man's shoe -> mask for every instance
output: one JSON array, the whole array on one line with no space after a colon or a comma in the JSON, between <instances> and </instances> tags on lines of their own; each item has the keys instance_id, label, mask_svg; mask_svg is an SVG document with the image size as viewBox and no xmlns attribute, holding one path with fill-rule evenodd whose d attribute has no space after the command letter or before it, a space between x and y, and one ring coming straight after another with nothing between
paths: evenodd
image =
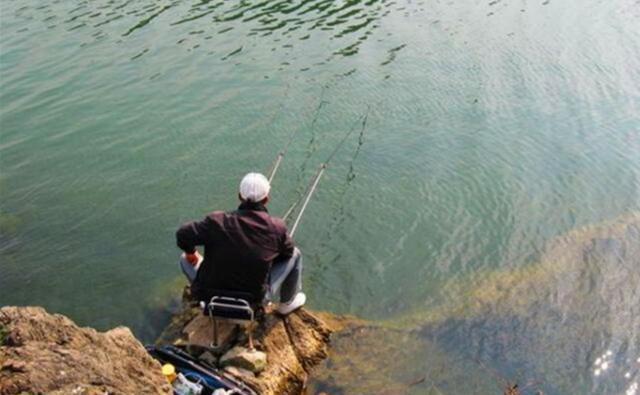
<instances>
[{"instance_id":1,"label":"man's shoe","mask_svg":"<svg viewBox=\"0 0 640 395\"><path fill-rule=\"evenodd\" d=\"M282 315L287 315L292 312L301 307L305 304L306 300L306 295L302 292L298 292L292 301L288 303L280 303L277 309L277 312Z\"/></svg>"}]
</instances>

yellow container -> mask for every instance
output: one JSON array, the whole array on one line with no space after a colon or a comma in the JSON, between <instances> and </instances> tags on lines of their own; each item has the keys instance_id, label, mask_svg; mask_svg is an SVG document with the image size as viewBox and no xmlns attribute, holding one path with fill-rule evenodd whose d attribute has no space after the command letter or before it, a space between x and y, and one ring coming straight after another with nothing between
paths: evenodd
<instances>
[{"instance_id":1,"label":"yellow container","mask_svg":"<svg viewBox=\"0 0 640 395\"><path fill-rule=\"evenodd\" d=\"M162 366L162 374L166 377L169 382L170 383L171 383L175 380L177 376L176 374L175 367L171 364L166 364Z\"/></svg>"}]
</instances>

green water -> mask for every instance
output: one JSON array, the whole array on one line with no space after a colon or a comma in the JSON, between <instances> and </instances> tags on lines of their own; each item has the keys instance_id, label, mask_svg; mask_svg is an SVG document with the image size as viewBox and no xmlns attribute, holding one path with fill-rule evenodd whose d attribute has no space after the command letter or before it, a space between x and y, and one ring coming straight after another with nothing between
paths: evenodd
<instances>
[{"instance_id":1,"label":"green water","mask_svg":"<svg viewBox=\"0 0 640 395\"><path fill-rule=\"evenodd\" d=\"M305 287L311 307L385 321L455 302L461 296L446 285L454 281L472 293L476 274L515 269L541 261L550 240L585 225L605 222L640 209L640 9L634 0L479 1L463 4L435 1L126 1L49 2L4 0L0 4L0 305L40 305L102 330L124 323L145 339L152 339L176 302L182 282L177 267L173 232L182 221L202 217L209 210L235 208L237 181L249 170L266 171L292 132L298 131L273 186L272 213L281 214L297 198L318 166L359 118L368 113L365 131L355 133L336 155L295 237L305 256ZM542 367L555 358L568 371L553 375L545 393L563 393L576 378L592 377L587 393L612 393L640 378L635 360L640 354L640 322L626 331L614 319L606 330L584 340L567 325L564 339L574 346L537 357ZM449 352L469 353L506 374L516 374L528 356L507 359L484 351L501 340L503 324L492 330L475 318L451 328L452 338L438 334ZM621 343L619 358L630 360L630 375L610 385L590 373L596 356ZM620 286L633 291L601 304L588 319L609 321L613 302L620 313L632 311L640 285L634 276ZM534 304L526 323L550 323L548 331L560 331L547 307ZM567 284L555 282L538 299L554 302ZM593 281L607 278L596 264ZM529 345L544 344L543 334Z\"/></svg>"}]
</instances>

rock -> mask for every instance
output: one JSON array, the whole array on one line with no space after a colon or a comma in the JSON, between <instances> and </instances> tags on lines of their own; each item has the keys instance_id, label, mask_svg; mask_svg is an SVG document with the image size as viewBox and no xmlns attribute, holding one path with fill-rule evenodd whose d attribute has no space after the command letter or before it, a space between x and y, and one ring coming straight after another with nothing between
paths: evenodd
<instances>
[{"instance_id":1,"label":"rock","mask_svg":"<svg viewBox=\"0 0 640 395\"><path fill-rule=\"evenodd\" d=\"M351 317L344 317L323 313L310 312L303 308L284 317L279 315L268 314L261 319L253 331L255 347L268 355L268 362L261 373L257 376L248 371L242 371L243 366L235 366L232 374L263 395L290 395L302 393L311 371L328 353L330 335L333 331L342 329L358 321ZM178 339L197 339L211 333L211 326L202 322L200 309L193 307L194 303L188 299L189 292L185 291L182 311L175 315L170 324L164 331L156 343L160 345L173 343ZM246 346L248 340L243 332L233 342L233 346Z\"/></svg>"},{"instance_id":2,"label":"rock","mask_svg":"<svg viewBox=\"0 0 640 395\"><path fill-rule=\"evenodd\" d=\"M134 337L128 328L121 327L102 333L90 328L81 328L63 315L49 314L43 309L38 307L1 307L0 312L0 326L4 340L0 346L0 395L11 395L23 393L72 394L101 394L108 393L131 394L172 394L171 388L162 375L160 364L150 357L144 348Z\"/></svg>"},{"instance_id":3,"label":"rock","mask_svg":"<svg viewBox=\"0 0 640 395\"><path fill-rule=\"evenodd\" d=\"M240 379L245 378L252 378L252 379L256 377L254 373L252 371L240 368L233 366L228 366L224 368L225 371Z\"/></svg>"},{"instance_id":4,"label":"rock","mask_svg":"<svg viewBox=\"0 0 640 395\"><path fill-rule=\"evenodd\" d=\"M290 395L302 393L312 370L328 352L330 335L332 331L341 329L350 320L332 319L330 315L325 315L321 313L314 313L302 308L285 317L270 314L265 316L254 332L254 341L257 348L265 352L268 356L268 363L265 369L256 378L242 377L244 381L262 395Z\"/></svg>"},{"instance_id":5,"label":"rock","mask_svg":"<svg viewBox=\"0 0 640 395\"><path fill-rule=\"evenodd\" d=\"M217 358L214 354L209 351L205 351L197 358L201 361L211 366L216 366L217 364Z\"/></svg>"},{"instance_id":6,"label":"rock","mask_svg":"<svg viewBox=\"0 0 640 395\"><path fill-rule=\"evenodd\" d=\"M264 370L267 365L267 354L257 350L252 350L239 346L235 346L221 357L220 362L221 366L232 366L248 370L254 373L258 373Z\"/></svg>"},{"instance_id":7,"label":"rock","mask_svg":"<svg viewBox=\"0 0 640 395\"><path fill-rule=\"evenodd\" d=\"M201 313L199 313L190 321L188 325L183 328L181 335L186 342L186 344L193 346L198 346L202 348L208 348L212 346L214 340L212 326L210 319ZM221 346L228 344L234 340L236 336L236 325L223 321L218 321L218 345Z\"/></svg>"},{"instance_id":8,"label":"rock","mask_svg":"<svg viewBox=\"0 0 640 395\"><path fill-rule=\"evenodd\" d=\"M154 344L161 345L189 346L189 351L198 349L205 350L211 348L213 340L213 331L209 318L203 314L202 309L195 300L192 299L189 285L183 288L182 303L182 307L177 313L173 315L170 323L166 326ZM235 324L230 324L223 321L219 321L218 332L218 340L219 346L215 353L221 353L232 347L228 344L235 342L238 332Z\"/></svg>"},{"instance_id":9,"label":"rock","mask_svg":"<svg viewBox=\"0 0 640 395\"><path fill-rule=\"evenodd\" d=\"M172 316L171 321L164 329L156 341L156 345L163 345L172 344L177 345L176 343L181 345L186 344L187 340L183 332L185 328L185 324L189 322L199 315L202 315L202 311L199 307L194 305L188 298L188 285L183 292L183 297L182 306L177 313Z\"/></svg>"},{"instance_id":10,"label":"rock","mask_svg":"<svg viewBox=\"0 0 640 395\"><path fill-rule=\"evenodd\" d=\"M27 365L25 362L12 360L7 360L2 363L1 369L4 370L12 372L24 372Z\"/></svg>"},{"instance_id":11,"label":"rock","mask_svg":"<svg viewBox=\"0 0 640 395\"><path fill-rule=\"evenodd\" d=\"M327 357L328 346L330 341L330 335L332 331L327 323L305 310L300 310L295 314L291 314L283 318L289 340L293 347L297 357L307 372L314 366ZM308 330L311 328L315 330Z\"/></svg>"}]
</instances>

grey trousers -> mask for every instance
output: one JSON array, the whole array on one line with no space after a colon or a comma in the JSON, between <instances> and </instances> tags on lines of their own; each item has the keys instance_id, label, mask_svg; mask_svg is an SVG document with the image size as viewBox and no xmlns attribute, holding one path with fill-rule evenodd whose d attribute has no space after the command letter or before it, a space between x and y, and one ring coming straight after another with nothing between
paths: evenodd
<instances>
[{"instance_id":1,"label":"grey trousers","mask_svg":"<svg viewBox=\"0 0 640 395\"><path fill-rule=\"evenodd\" d=\"M291 302L296 295L302 290L302 256L299 249L295 248L291 258L284 261L274 262L269 275L269 289L265 297L268 301L279 301L283 303ZM195 279L199 266L194 266L187 262L183 254L178 262L182 271L185 275L191 284Z\"/></svg>"}]
</instances>

